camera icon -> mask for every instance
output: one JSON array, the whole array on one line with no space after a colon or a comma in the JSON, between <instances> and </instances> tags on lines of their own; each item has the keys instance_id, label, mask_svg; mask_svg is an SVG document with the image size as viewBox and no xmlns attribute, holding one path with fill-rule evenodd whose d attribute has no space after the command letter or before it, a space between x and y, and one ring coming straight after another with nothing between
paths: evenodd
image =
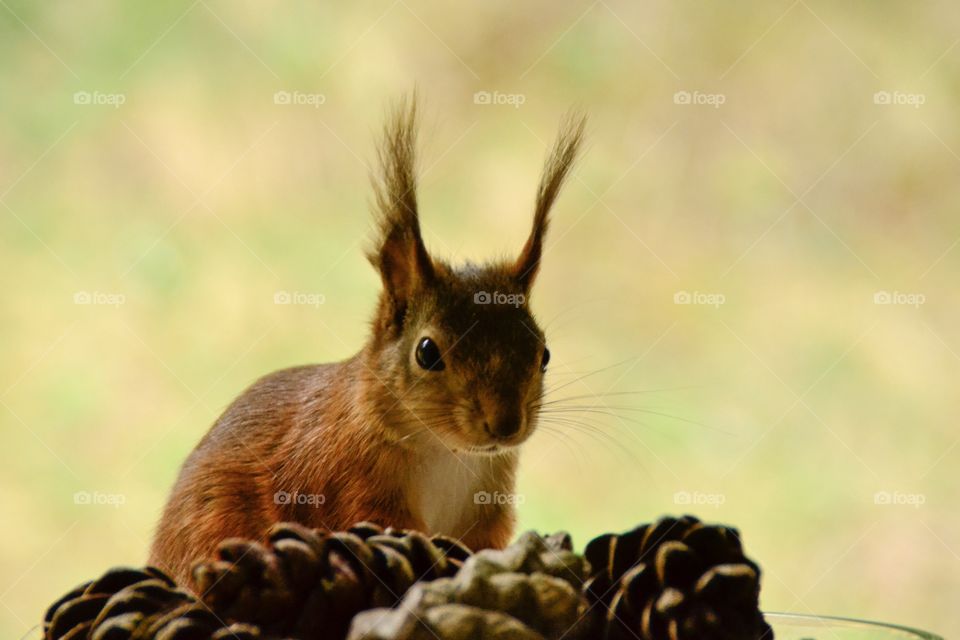
<instances>
[{"instance_id":1,"label":"camera icon","mask_svg":"<svg viewBox=\"0 0 960 640\"><path fill-rule=\"evenodd\" d=\"M281 105L287 105L291 104L292 96L290 92L286 91L278 91L274 93L273 98L274 104Z\"/></svg>"},{"instance_id":2,"label":"camera icon","mask_svg":"<svg viewBox=\"0 0 960 640\"><path fill-rule=\"evenodd\" d=\"M485 491L479 491L474 494L474 503L478 505L488 505L492 504L492 496L489 492Z\"/></svg>"},{"instance_id":3,"label":"camera icon","mask_svg":"<svg viewBox=\"0 0 960 640\"><path fill-rule=\"evenodd\" d=\"M687 105L691 104L692 98L690 92L686 91L677 91L673 96L673 103L680 105Z\"/></svg>"},{"instance_id":4,"label":"camera icon","mask_svg":"<svg viewBox=\"0 0 960 640\"><path fill-rule=\"evenodd\" d=\"M691 294L687 291L678 291L673 295L673 300L675 304L688 305L692 303L692 298Z\"/></svg>"},{"instance_id":5,"label":"camera icon","mask_svg":"<svg viewBox=\"0 0 960 640\"><path fill-rule=\"evenodd\" d=\"M274 293L273 300L275 304L282 305L287 305L291 304L292 300L291 294L286 291L278 291Z\"/></svg>"},{"instance_id":6,"label":"camera icon","mask_svg":"<svg viewBox=\"0 0 960 640\"><path fill-rule=\"evenodd\" d=\"M92 496L90 492L86 491L80 491L73 494L73 500L74 504L81 505L90 505L92 502Z\"/></svg>"},{"instance_id":7,"label":"camera icon","mask_svg":"<svg viewBox=\"0 0 960 640\"><path fill-rule=\"evenodd\" d=\"M878 91L873 94L873 100L874 104L881 105L888 105L892 103L892 94L888 91Z\"/></svg>"},{"instance_id":8,"label":"camera icon","mask_svg":"<svg viewBox=\"0 0 960 640\"><path fill-rule=\"evenodd\" d=\"M273 497L275 504L280 505L284 505L291 504L292 500L292 495L288 492L281 490L275 493Z\"/></svg>"},{"instance_id":9,"label":"camera icon","mask_svg":"<svg viewBox=\"0 0 960 640\"><path fill-rule=\"evenodd\" d=\"M884 491L879 491L874 494L874 504L879 505L888 505L892 503L892 496L890 492Z\"/></svg>"},{"instance_id":10,"label":"camera icon","mask_svg":"<svg viewBox=\"0 0 960 640\"><path fill-rule=\"evenodd\" d=\"M692 497L689 491L679 491L674 493L673 498L674 504L679 505L690 505L692 502Z\"/></svg>"},{"instance_id":11,"label":"camera icon","mask_svg":"<svg viewBox=\"0 0 960 640\"><path fill-rule=\"evenodd\" d=\"M88 305L92 303L92 297L90 293L86 291L79 291L74 293L73 300L74 304L83 305Z\"/></svg>"},{"instance_id":12,"label":"camera icon","mask_svg":"<svg viewBox=\"0 0 960 640\"><path fill-rule=\"evenodd\" d=\"M484 305L492 303L492 297L490 293L485 291L480 291L475 293L474 298L474 304L482 304Z\"/></svg>"},{"instance_id":13,"label":"camera icon","mask_svg":"<svg viewBox=\"0 0 960 640\"><path fill-rule=\"evenodd\" d=\"M878 291L874 293L873 300L874 304L883 305L888 305L892 303L892 296L890 292L886 291Z\"/></svg>"},{"instance_id":14,"label":"camera icon","mask_svg":"<svg viewBox=\"0 0 960 640\"><path fill-rule=\"evenodd\" d=\"M80 91L73 94L73 100L74 104L81 105L87 105L91 104L92 96L90 92L84 91Z\"/></svg>"},{"instance_id":15,"label":"camera icon","mask_svg":"<svg viewBox=\"0 0 960 640\"><path fill-rule=\"evenodd\" d=\"M473 100L474 104L481 105L488 105L492 103L492 94L488 91L478 91L473 94Z\"/></svg>"}]
</instances>

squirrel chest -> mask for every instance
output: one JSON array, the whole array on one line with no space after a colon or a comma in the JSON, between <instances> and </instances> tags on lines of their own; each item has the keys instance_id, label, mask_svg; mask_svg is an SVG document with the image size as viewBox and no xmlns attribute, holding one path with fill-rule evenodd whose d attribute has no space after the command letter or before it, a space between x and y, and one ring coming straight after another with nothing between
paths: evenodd
<instances>
[{"instance_id":1,"label":"squirrel chest","mask_svg":"<svg viewBox=\"0 0 960 640\"><path fill-rule=\"evenodd\" d=\"M510 497L507 492L512 484L512 468L509 463L508 456L482 457L455 452L442 446L434 448L410 471L408 495L411 503L410 508L423 522L426 530L433 532L443 532L459 538L469 535L470 530L506 507Z\"/></svg>"}]
</instances>

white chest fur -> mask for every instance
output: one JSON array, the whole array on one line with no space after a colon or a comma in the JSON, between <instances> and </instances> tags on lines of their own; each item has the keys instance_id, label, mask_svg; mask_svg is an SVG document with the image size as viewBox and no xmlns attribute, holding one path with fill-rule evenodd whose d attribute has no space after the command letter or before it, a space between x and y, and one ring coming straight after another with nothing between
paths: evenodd
<instances>
[{"instance_id":1,"label":"white chest fur","mask_svg":"<svg viewBox=\"0 0 960 640\"><path fill-rule=\"evenodd\" d=\"M432 450L429 456L425 456L411 478L414 511L420 516L429 532L450 535L458 538L467 534L478 521L481 508L491 508L477 495L483 492L491 493L502 490L503 481L501 468L506 460L490 457L458 454L446 449Z\"/></svg>"}]
</instances>

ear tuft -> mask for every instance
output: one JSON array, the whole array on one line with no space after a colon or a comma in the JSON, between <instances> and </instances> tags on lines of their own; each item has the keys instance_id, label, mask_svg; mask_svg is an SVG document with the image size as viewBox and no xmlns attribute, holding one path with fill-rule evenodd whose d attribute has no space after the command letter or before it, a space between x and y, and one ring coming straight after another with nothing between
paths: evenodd
<instances>
[{"instance_id":1,"label":"ear tuft","mask_svg":"<svg viewBox=\"0 0 960 640\"><path fill-rule=\"evenodd\" d=\"M368 254L368 258L380 273L384 288L383 304L387 306L382 315L392 323L402 322L410 299L419 288L429 283L433 277L433 266L421 237L418 215L416 191L416 143L417 117L416 95L398 102L388 116L378 151L379 172L372 177L375 199L378 233L374 248Z\"/></svg>"},{"instance_id":2,"label":"ear tuft","mask_svg":"<svg viewBox=\"0 0 960 640\"><path fill-rule=\"evenodd\" d=\"M576 110L567 113L561 123L560 131L545 162L537 194L532 232L513 267L514 276L524 291L529 291L538 271L543 249L543 242L549 223L549 213L576 160L583 137L586 123L586 115Z\"/></svg>"},{"instance_id":3,"label":"ear tuft","mask_svg":"<svg viewBox=\"0 0 960 640\"><path fill-rule=\"evenodd\" d=\"M388 113L378 149L379 173L373 176L373 183L379 224L382 232L388 232L398 225L419 230L416 190L416 139L418 122L416 94L410 97L399 100Z\"/></svg>"}]
</instances>

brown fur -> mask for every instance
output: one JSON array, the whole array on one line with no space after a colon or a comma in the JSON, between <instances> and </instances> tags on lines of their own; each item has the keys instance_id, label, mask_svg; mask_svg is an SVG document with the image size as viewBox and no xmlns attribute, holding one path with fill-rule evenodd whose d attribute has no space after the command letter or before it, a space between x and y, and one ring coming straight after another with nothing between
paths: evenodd
<instances>
[{"instance_id":1,"label":"brown fur","mask_svg":"<svg viewBox=\"0 0 960 640\"><path fill-rule=\"evenodd\" d=\"M543 334L526 305L476 304L478 292L522 294L527 298L541 257L549 210L573 162L583 131L583 117L569 119L547 161L537 196L533 229L519 258L511 263L454 268L428 255L420 234L415 187L415 104L401 103L388 121L380 153L382 172L374 181L380 234L370 258L384 282L369 340L358 354L342 362L285 369L261 378L230 405L184 463L156 533L149 560L187 583L191 562L212 554L218 542L227 537L262 539L269 527L279 521L296 521L315 528L341 529L361 520L455 536L472 548L503 547L512 535L514 516L512 504L477 504L476 493L512 494L519 448L536 426L536 405L543 392ZM442 371L425 370L416 363L415 348L424 336L436 341L446 365ZM282 494L306 496L307 503L281 499Z\"/></svg>"}]
</instances>

